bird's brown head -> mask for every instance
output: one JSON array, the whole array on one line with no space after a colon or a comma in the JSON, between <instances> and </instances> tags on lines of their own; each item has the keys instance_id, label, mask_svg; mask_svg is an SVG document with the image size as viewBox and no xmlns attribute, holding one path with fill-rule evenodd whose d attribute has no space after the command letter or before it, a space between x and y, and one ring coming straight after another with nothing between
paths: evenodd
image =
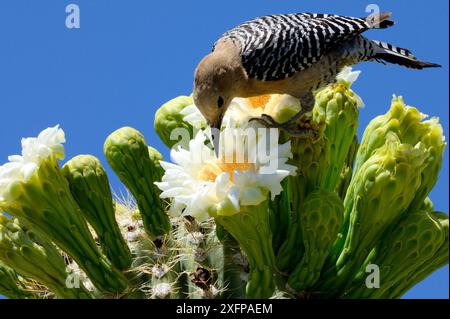
<instances>
[{"instance_id":1,"label":"bird's brown head","mask_svg":"<svg viewBox=\"0 0 450 319\"><path fill-rule=\"evenodd\" d=\"M234 96L233 91L233 83L234 73L232 68L224 55L213 52L205 57L198 65L195 74L194 91L193 96L195 104L207 121L210 127L220 129L223 117Z\"/></svg>"}]
</instances>

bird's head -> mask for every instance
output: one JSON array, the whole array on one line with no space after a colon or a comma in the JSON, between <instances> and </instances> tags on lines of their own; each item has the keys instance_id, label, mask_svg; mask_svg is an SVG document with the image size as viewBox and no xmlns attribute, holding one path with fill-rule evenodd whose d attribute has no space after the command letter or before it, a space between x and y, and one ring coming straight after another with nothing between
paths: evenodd
<instances>
[{"instance_id":1,"label":"bird's head","mask_svg":"<svg viewBox=\"0 0 450 319\"><path fill-rule=\"evenodd\" d=\"M232 66L228 63L226 58L222 55L213 52L204 58L199 64L195 72L195 77L193 98L195 104L207 121L209 126L213 129L214 146L217 154L219 142L218 132L221 127L223 117L231 102L234 97L234 74Z\"/></svg>"}]
</instances>

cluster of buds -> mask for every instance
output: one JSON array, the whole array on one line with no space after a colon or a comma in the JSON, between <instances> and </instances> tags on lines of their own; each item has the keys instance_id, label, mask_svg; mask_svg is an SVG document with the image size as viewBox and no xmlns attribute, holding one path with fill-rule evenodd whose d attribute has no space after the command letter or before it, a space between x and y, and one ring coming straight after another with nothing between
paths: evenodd
<instances>
[{"instance_id":1,"label":"cluster of buds","mask_svg":"<svg viewBox=\"0 0 450 319\"><path fill-rule=\"evenodd\" d=\"M350 88L358 74L346 69L337 82L315 92L315 108L296 123L299 129L307 127L318 133L301 137L290 137L285 132L268 130L250 119L265 114L282 123L301 110L297 99L283 94L233 100L224 119L218 154L212 149L212 134L190 96L180 96L161 106L155 116L155 131L170 150L170 162L165 162L160 152L148 145L143 135L131 127L120 128L107 137L104 146L104 154L110 167L129 191L125 198L114 198L106 171L99 159L91 155L78 155L61 166L59 161L64 159L65 134L58 126L44 130L38 137L22 139L22 154L9 157L9 162L0 167L0 293L10 298L206 298L399 298L414 285L448 262L449 232L447 215L434 210L432 201L427 197L437 180L446 144L438 118L428 119L415 108L406 105L401 97L394 97L389 111L369 123L359 144L357 134L358 117L361 100ZM368 269L378 269L378 285L368 285Z\"/></svg>"}]
</instances>

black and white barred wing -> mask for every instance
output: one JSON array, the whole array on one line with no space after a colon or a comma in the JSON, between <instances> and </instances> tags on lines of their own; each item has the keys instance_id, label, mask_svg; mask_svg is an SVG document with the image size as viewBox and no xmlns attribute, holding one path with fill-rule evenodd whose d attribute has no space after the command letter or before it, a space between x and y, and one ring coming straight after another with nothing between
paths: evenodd
<instances>
[{"instance_id":1,"label":"black and white barred wing","mask_svg":"<svg viewBox=\"0 0 450 319\"><path fill-rule=\"evenodd\" d=\"M240 46L243 66L250 78L266 81L272 81L287 78L304 69L308 68L317 61L334 46L363 32L372 27L364 18L355 18L333 15L304 13L300 14L274 15L257 18L240 25L224 34L220 40L231 39L238 42Z\"/></svg>"}]
</instances>

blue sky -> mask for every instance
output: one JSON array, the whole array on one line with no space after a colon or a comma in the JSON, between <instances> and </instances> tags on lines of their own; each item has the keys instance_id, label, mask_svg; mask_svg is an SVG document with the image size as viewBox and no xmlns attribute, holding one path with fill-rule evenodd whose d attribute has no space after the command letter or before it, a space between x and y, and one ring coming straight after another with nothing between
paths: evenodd
<instances>
[{"instance_id":1,"label":"blue sky","mask_svg":"<svg viewBox=\"0 0 450 319\"><path fill-rule=\"evenodd\" d=\"M1 113L0 138L0 164L7 160L7 155L20 152L20 137L33 136L43 129L59 123L65 129L67 140L67 158L80 154L95 154L106 164L102 151L103 143L109 133L123 126L133 126L144 134L149 144L161 150L167 159L168 152L153 131L153 114L162 103L178 95L190 95L192 88L193 72L199 60L210 51L211 45L226 30L248 19L265 14L303 12L332 13L354 16L366 16L365 8L372 1L285 1L267 0L187 1L63 0L1 0L0 5L0 107ZM373 1L384 11L392 11L397 24L388 30L371 30L365 34L370 38L385 41L411 49L416 56L425 60L442 64L444 68L416 71L373 63L360 64L357 68L364 71L352 88L364 99L366 106L360 114L360 135L370 119L388 110L392 94L403 95L407 103L419 107L423 113L440 117L447 137L449 101L448 82L448 2L440 0L416 1ZM448 265L435 273L406 294L405 298L448 298ZM430 195L437 209L448 213L448 150L446 150L439 181ZM69 30L65 25L65 7L71 3L79 4L81 14L81 28ZM110 170L111 184L115 190L124 189Z\"/></svg>"}]
</instances>

